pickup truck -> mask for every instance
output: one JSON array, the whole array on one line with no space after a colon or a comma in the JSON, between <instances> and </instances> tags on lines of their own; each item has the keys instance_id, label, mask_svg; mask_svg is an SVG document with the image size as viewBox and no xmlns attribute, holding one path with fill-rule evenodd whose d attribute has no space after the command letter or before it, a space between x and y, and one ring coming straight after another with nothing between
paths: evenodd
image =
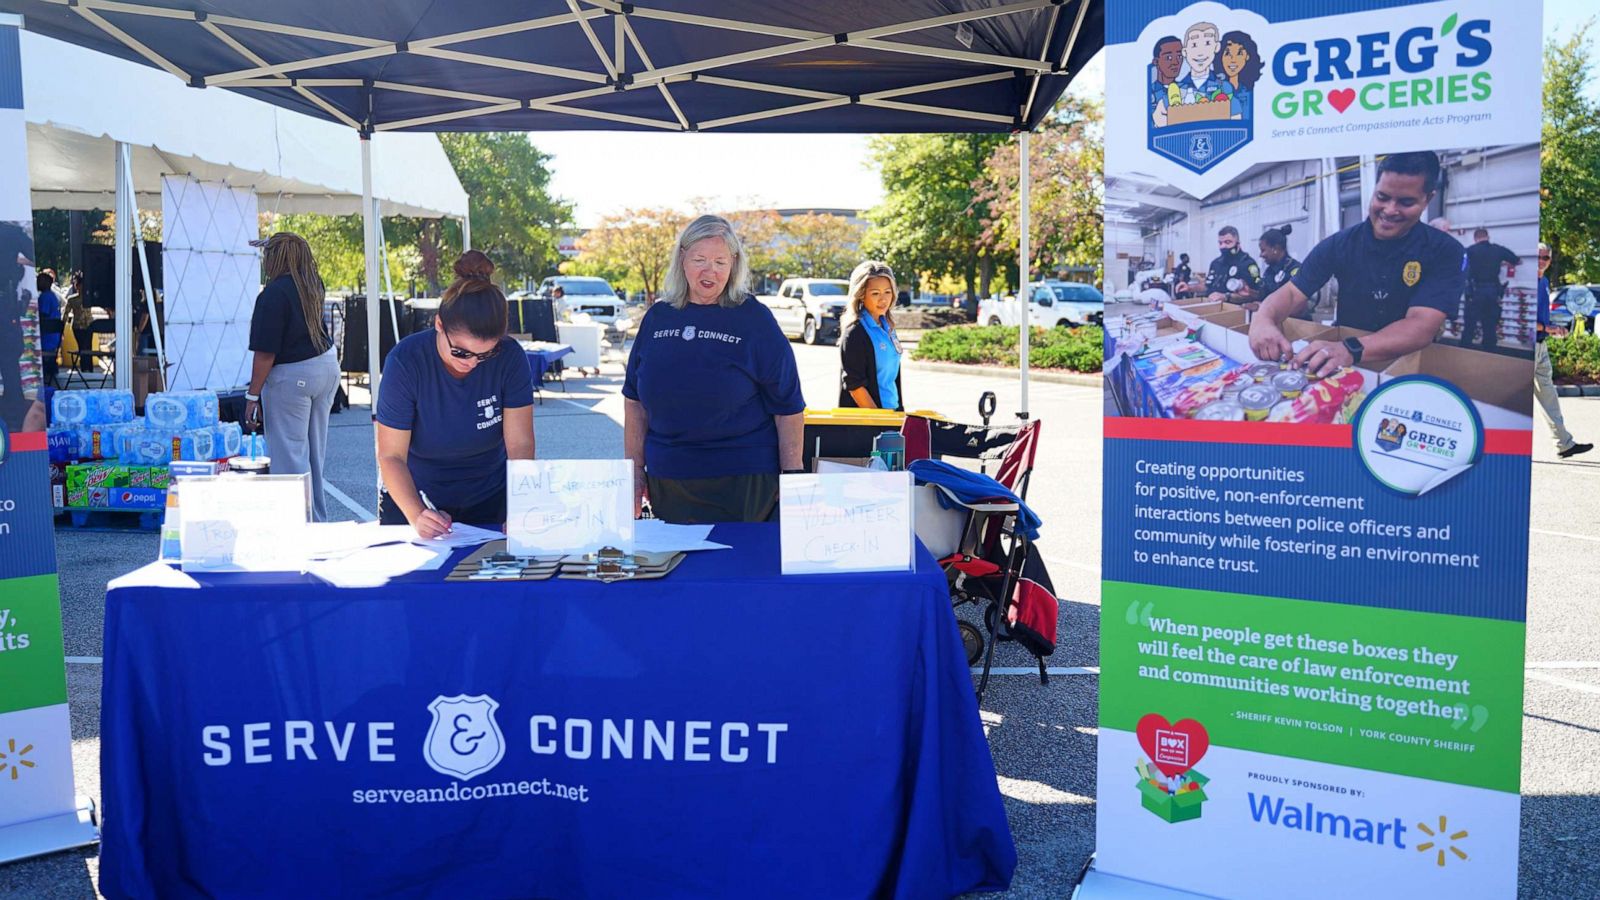
<instances>
[{"instance_id":1,"label":"pickup truck","mask_svg":"<svg viewBox=\"0 0 1600 900\"><path fill-rule=\"evenodd\" d=\"M541 296L551 296L555 287L562 287L564 296L554 311L558 320L570 320L574 314L586 315L593 322L623 331L629 324L628 317L623 314L623 303L606 280L598 277L576 276L554 276L543 279L538 291Z\"/></svg>"},{"instance_id":2,"label":"pickup truck","mask_svg":"<svg viewBox=\"0 0 1600 900\"><path fill-rule=\"evenodd\" d=\"M847 281L835 279L791 278L784 281L776 295L761 295L756 298L769 308L786 336L799 338L808 344L836 342L839 336L840 320L849 301Z\"/></svg>"},{"instance_id":3,"label":"pickup truck","mask_svg":"<svg viewBox=\"0 0 1600 900\"><path fill-rule=\"evenodd\" d=\"M1087 324L1099 324L1104 318L1104 296L1092 285L1051 280L1032 285L1032 301L1030 305L1030 318L1032 325L1040 327L1075 327ZM979 303L978 320L982 324L1014 326L1018 324L1018 300L1014 297L985 299Z\"/></svg>"}]
</instances>

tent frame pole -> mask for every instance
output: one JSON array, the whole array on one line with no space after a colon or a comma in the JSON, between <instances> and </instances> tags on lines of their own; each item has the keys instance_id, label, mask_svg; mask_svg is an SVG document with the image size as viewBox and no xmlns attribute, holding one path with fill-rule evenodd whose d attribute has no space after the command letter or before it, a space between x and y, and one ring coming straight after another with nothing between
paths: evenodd
<instances>
[{"instance_id":1,"label":"tent frame pole","mask_svg":"<svg viewBox=\"0 0 1600 900\"><path fill-rule=\"evenodd\" d=\"M368 375L372 415L376 414L380 375L380 309L378 260L377 251L378 237L372 186L371 134L360 133L360 146L362 170L364 252L365 256L366 333L368 337Z\"/></svg>"},{"instance_id":2,"label":"tent frame pole","mask_svg":"<svg viewBox=\"0 0 1600 900\"><path fill-rule=\"evenodd\" d=\"M1019 305L1019 346L1020 392L1018 418L1025 420L1029 419L1029 340L1031 328L1030 251L1030 132L1024 130L1019 133Z\"/></svg>"},{"instance_id":3,"label":"tent frame pole","mask_svg":"<svg viewBox=\"0 0 1600 900\"><path fill-rule=\"evenodd\" d=\"M114 262L115 301L114 318L115 357L114 362L115 386L120 389L131 388L131 368L133 336L132 232L137 226L135 209L131 192L131 150L125 142L117 141L114 148L116 177L115 194Z\"/></svg>"},{"instance_id":4,"label":"tent frame pole","mask_svg":"<svg viewBox=\"0 0 1600 900\"><path fill-rule=\"evenodd\" d=\"M162 327L151 276L150 260L146 244L142 236L142 229L135 227L133 234L141 262L141 272L157 359L161 387L166 390L166 360ZM121 151L127 157L123 168L131 209L136 220L138 215L137 200L132 181L131 148L126 144L121 144Z\"/></svg>"}]
</instances>

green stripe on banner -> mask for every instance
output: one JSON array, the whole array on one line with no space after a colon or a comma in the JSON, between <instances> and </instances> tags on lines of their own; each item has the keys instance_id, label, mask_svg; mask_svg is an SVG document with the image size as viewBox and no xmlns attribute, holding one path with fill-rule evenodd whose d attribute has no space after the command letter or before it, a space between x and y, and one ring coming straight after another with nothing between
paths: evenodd
<instances>
[{"instance_id":1,"label":"green stripe on banner","mask_svg":"<svg viewBox=\"0 0 1600 900\"><path fill-rule=\"evenodd\" d=\"M1190 718L1203 723L1213 744L1511 792L1519 791L1525 625L1517 622L1105 581L1102 604L1100 726L1134 732L1141 717L1154 711L1173 721Z\"/></svg>"},{"instance_id":2,"label":"green stripe on banner","mask_svg":"<svg viewBox=\"0 0 1600 900\"><path fill-rule=\"evenodd\" d=\"M65 665L61 619L58 601L58 576L50 575L0 580L0 713L66 703Z\"/></svg>"}]
</instances>

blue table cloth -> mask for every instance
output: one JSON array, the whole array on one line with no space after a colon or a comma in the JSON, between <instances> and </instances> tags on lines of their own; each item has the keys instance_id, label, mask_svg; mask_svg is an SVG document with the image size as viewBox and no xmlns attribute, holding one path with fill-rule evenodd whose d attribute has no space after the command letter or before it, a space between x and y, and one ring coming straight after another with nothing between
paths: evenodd
<instances>
[{"instance_id":1,"label":"blue table cloth","mask_svg":"<svg viewBox=\"0 0 1600 900\"><path fill-rule=\"evenodd\" d=\"M536 390L542 385L544 377L554 363L573 352L573 348L569 346L563 346L556 349L525 350L532 372L533 380Z\"/></svg>"},{"instance_id":2,"label":"blue table cloth","mask_svg":"<svg viewBox=\"0 0 1600 900\"><path fill-rule=\"evenodd\" d=\"M291 896L514 897L936 897L1007 886L1017 860L943 577L924 549L916 573L780 577L776 525L724 525L712 537L735 549L693 554L665 580L605 585L578 581L442 583L442 573L418 573L374 590L337 590L304 575L201 575L202 589L120 586L107 594L102 722L103 839L100 890L109 897Z\"/></svg>"}]
</instances>

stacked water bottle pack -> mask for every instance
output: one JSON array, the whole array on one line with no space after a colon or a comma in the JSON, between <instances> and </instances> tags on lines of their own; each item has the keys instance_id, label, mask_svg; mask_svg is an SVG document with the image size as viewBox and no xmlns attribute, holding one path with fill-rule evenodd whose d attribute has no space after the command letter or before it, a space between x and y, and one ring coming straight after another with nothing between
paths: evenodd
<instances>
[{"instance_id":1,"label":"stacked water bottle pack","mask_svg":"<svg viewBox=\"0 0 1600 900\"><path fill-rule=\"evenodd\" d=\"M129 390L58 391L52 398L52 423L48 436L52 485L56 506L72 509L97 507L152 510L164 507L169 465L177 461L200 462L227 459L241 454L244 439L238 423L219 423L217 395L208 391L181 391L150 394L146 399L144 417L134 416L134 397Z\"/></svg>"},{"instance_id":2,"label":"stacked water bottle pack","mask_svg":"<svg viewBox=\"0 0 1600 900\"><path fill-rule=\"evenodd\" d=\"M209 391L186 391L154 393L147 397L144 418L135 417L132 392L125 390L57 391L52 400L53 417L49 435L50 458L57 462L100 459L115 460L126 465L159 465L175 460L217 460L240 454L243 434L238 423L219 423L217 395Z\"/></svg>"}]
</instances>

